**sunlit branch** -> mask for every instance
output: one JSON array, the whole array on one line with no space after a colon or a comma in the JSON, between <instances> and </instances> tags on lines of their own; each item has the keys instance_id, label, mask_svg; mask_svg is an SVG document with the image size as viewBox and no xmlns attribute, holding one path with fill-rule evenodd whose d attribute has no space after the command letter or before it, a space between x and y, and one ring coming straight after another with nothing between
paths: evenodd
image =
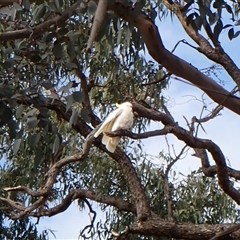
<instances>
[{"instance_id":1,"label":"sunlit branch","mask_svg":"<svg viewBox=\"0 0 240 240\"><path fill-rule=\"evenodd\" d=\"M87 45L86 51L89 52L90 52L94 41L96 36L99 31L101 27L101 25L103 21L107 10L108 0L99 0L98 3L94 18L92 27L91 31Z\"/></svg>"},{"instance_id":2,"label":"sunlit branch","mask_svg":"<svg viewBox=\"0 0 240 240\"><path fill-rule=\"evenodd\" d=\"M187 62L168 51L164 46L160 35L157 27L152 20L147 17L144 13L134 14L134 9L119 2L110 5L109 10L115 11L115 14L122 18L134 26L137 27L143 38L149 53L153 58L170 72L174 74L187 80L200 88L211 98L216 102L226 107L236 113L240 115L240 99L230 98L231 94L226 90L210 78L202 73L197 69ZM239 71L235 65L231 63L231 65L229 68L236 70L234 74L235 80L237 83L240 76ZM226 62L229 58L225 55L221 55ZM214 52L215 55L219 63L219 54ZM184 26L191 26L185 23L185 18L183 17ZM193 28L195 36L197 34ZM166 0L164 3L169 4ZM204 44L208 44L208 42L204 42ZM179 10L180 14L182 12Z\"/></svg>"}]
</instances>

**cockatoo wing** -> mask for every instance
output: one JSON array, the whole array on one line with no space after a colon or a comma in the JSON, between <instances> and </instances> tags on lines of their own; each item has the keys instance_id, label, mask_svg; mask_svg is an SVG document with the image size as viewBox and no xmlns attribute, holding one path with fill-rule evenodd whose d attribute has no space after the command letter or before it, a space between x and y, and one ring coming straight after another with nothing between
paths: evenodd
<instances>
[{"instance_id":1,"label":"cockatoo wing","mask_svg":"<svg viewBox=\"0 0 240 240\"><path fill-rule=\"evenodd\" d=\"M116 137L110 138L109 136L109 139L106 145L106 147L108 150L109 151L113 153L114 151L115 153L116 148L120 141L120 137Z\"/></svg>"},{"instance_id":2,"label":"cockatoo wing","mask_svg":"<svg viewBox=\"0 0 240 240\"><path fill-rule=\"evenodd\" d=\"M116 109L110 113L104 121L99 129L94 135L95 138L99 136L102 132L111 132L112 127L115 120L123 111L123 109L119 108L117 109ZM106 136L105 134L104 136Z\"/></svg>"}]
</instances>

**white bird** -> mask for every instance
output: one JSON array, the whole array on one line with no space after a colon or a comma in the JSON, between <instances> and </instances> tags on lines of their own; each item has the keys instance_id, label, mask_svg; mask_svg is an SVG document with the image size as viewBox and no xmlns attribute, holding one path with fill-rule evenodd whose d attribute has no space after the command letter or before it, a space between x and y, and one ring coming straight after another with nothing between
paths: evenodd
<instances>
[{"instance_id":1,"label":"white bird","mask_svg":"<svg viewBox=\"0 0 240 240\"><path fill-rule=\"evenodd\" d=\"M96 139L102 132L103 134L102 142L105 146L106 145L107 150L113 153L115 150L120 140L120 137L110 137L105 134L105 132L113 132L119 130L127 130L131 128L133 124L133 119L134 115L132 109L132 104L129 102L125 102L119 105L115 104L119 107L118 108L111 112L103 122L101 126L98 131L93 135Z\"/></svg>"}]
</instances>

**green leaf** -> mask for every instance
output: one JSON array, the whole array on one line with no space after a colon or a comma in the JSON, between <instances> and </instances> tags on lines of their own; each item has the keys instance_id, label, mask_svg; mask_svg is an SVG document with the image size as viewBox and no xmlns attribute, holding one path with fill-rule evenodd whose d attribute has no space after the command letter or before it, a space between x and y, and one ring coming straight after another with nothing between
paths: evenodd
<instances>
[{"instance_id":1,"label":"green leaf","mask_svg":"<svg viewBox=\"0 0 240 240\"><path fill-rule=\"evenodd\" d=\"M15 115L17 119L21 117L24 109L24 106L23 105L19 105L16 111Z\"/></svg>"},{"instance_id":2,"label":"green leaf","mask_svg":"<svg viewBox=\"0 0 240 240\"><path fill-rule=\"evenodd\" d=\"M40 120L38 119L36 118L38 117L30 117L29 119L28 117L27 125L29 129L32 129L36 127Z\"/></svg>"},{"instance_id":3,"label":"green leaf","mask_svg":"<svg viewBox=\"0 0 240 240\"><path fill-rule=\"evenodd\" d=\"M95 41L98 42L102 39L102 37L106 35L109 31L108 32L110 21L107 21L106 18L105 16L105 18L101 26L101 27L96 36ZM105 15L108 16L108 14Z\"/></svg>"},{"instance_id":4,"label":"green leaf","mask_svg":"<svg viewBox=\"0 0 240 240\"><path fill-rule=\"evenodd\" d=\"M44 154L41 149L37 149L36 154L35 152L34 165L34 170L36 171L38 166L39 166L40 163L42 158L44 155Z\"/></svg>"},{"instance_id":5,"label":"green leaf","mask_svg":"<svg viewBox=\"0 0 240 240\"><path fill-rule=\"evenodd\" d=\"M30 4L29 0L23 0L22 3L25 9L28 10L30 9Z\"/></svg>"},{"instance_id":6,"label":"green leaf","mask_svg":"<svg viewBox=\"0 0 240 240\"><path fill-rule=\"evenodd\" d=\"M233 14L233 12L231 6L226 3L225 2L225 7L228 13Z\"/></svg>"},{"instance_id":7,"label":"green leaf","mask_svg":"<svg viewBox=\"0 0 240 240\"><path fill-rule=\"evenodd\" d=\"M4 105L2 105L3 109L1 109L0 116L0 125L2 126L8 123L12 118L12 111L8 106Z\"/></svg>"},{"instance_id":8,"label":"green leaf","mask_svg":"<svg viewBox=\"0 0 240 240\"><path fill-rule=\"evenodd\" d=\"M75 110L73 110L72 113L71 118L70 116L69 124L72 125L76 125L78 117L78 112Z\"/></svg>"},{"instance_id":9,"label":"green leaf","mask_svg":"<svg viewBox=\"0 0 240 240\"><path fill-rule=\"evenodd\" d=\"M80 91L75 91L75 93L74 91L72 95L75 102L77 102L81 103L83 101L84 97L83 93Z\"/></svg>"},{"instance_id":10,"label":"green leaf","mask_svg":"<svg viewBox=\"0 0 240 240\"><path fill-rule=\"evenodd\" d=\"M68 93L69 91L71 87L72 89L73 83L71 80L67 85L63 87L63 91L64 93ZM59 89L59 91L60 91L60 90Z\"/></svg>"},{"instance_id":11,"label":"green leaf","mask_svg":"<svg viewBox=\"0 0 240 240\"><path fill-rule=\"evenodd\" d=\"M209 24L212 25L219 19L217 18L219 18L217 13L212 13L210 15L209 13L209 18L208 18L209 20Z\"/></svg>"},{"instance_id":12,"label":"green leaf","mask_svg":"<svg viewBox=\"0 0 240 240\"><path fill-rule=\"evenodd\" d=\"M190 6L194 3L194 0L191 0L183 7L182 12L186 14L189 10Z\"/></svg>"},{"instance_id":13,"label":"green leaf","mask_svg":"<svg viewBox=\"0 0 240 240\"><path fill-rule=\"evenodd\" d=\"M28 112L23 116L23 120L25 120L29 117L31 117L35 116L38 110L39 109L34 108Z\"/></svg>"},{"instance_id":14,"label":"green leaf","mask_svg":"<svg viewBox=\"0 0 240 240\"><path fill-rule=\"evenodd\" d=\"M217 23L214 28L214 36L217 41L218 39L220 34L223 28L223 24L221 20L219 19Z\"/></svg>"},{"instance_id":15,"label":"green leaf","mask_svg":"<svg viewBox=\"0 0 240 240\"><path fill-rule=\"evenodd\" d=\"M53 154L57 152L59 148L60 144L60 139L58 134L57 134L54 141L53 148Z\"/></svg>"},{"instance_id":16,"label":"green leaf","mask_svg":"<svg viewBox=\"0 0 240 240\"><path fill-rule=\"evenodd\" d=\"M16 138L16 128L18 127L16 123L12 118L10 121L10 122L7 123L8 127L8 133L11 141L12 140L15 138Z\"/></svg>"},{"instance_id":17,"label":"green leaf","mask_svg":"<svg viewBox=\"0 0 240 240\"><path fill-rule=\"evenodd\" d=\"M17 11L21 11L22 9L21 4L20 6L17 2L13 2L13 8L17 10Z\"/></svg>"},{"instance_id":18,"label":"green leaf","mask_svg":"<svg viewBox=\"0 0 240 240\"><path fill-rule=\"evenodd\" d=\"M195 15L195 13L192 13L187 16L186 21L187 25L191 24L189 25L191 25L193 21L193 19Z\"/></svg>"},{"instance_id":19,"label":"green leaf","mask_svg":"<svg viewBox=\"0 0 240 240\"><path fill-rule=\"evenodd\" d=\"M63 5L63 0L54 0L55 4L56 7L59 12L60 12Z\"/></svg>"},{"instance_id":20,"label":"green leaf","mask_svg":"<svg viewBox=\"0 0 240 240\"><path fill-rule=\"evenodd\" d=\"M13 155L16 155L19 149L21 143L21 139L17 139L14 141L13 150Z\"/></svg>"},{"instance_id":21,"label":"green leaf","mask_svg":"<svg viewBox=\"0 0 240 240\"><path fill-rule=\"evenodd\" d=\"M58 34L62 36L67 34L69 31L68 29L64 27L65 28L61 28L58 30Z\"/></svg>"},{"instance_id":22,"label":"green leaf","mask_svg":"<svg viewBox=\"0 0 240 240\"><path fill-rule=\"evenodd\" d=\"M47 90L52 89L53 88L53 84L49 81L44 81L42 84L43 87Z\"/></svg>"},{"instance_id":23,"label":"green leaf","mask_svg":"<svg viewBox=\"0 0 240 240\"><path fill-rule=\"evenodd\" d=\"M54 46L52 51L53 51L54 56L58 59L60 59L62 57L63 53L62 45L60 43L56 43Z\"/></svg>"},{"instance_id":24,"label":"green leaf","mask_svg":"<svg viewBox=\"0 0 240 240\"><path fill-rule=\"evenodd\" d=\"M84 108L82 109L81 110L81 116L85 122L90 123L91 121L90 115L88 114L90 114L89 110L88 110Z\"/></svg>"},{"instance_id":25,"label":"green leaf","mask_svg":"<svg viewBox=\"0 0 240 240\"><path fill-rule=\"evenodd\" d=\"M95 2L91 0L90 2L89 0L88 7L88 13L92 15L94 15L97 8L97 6Z\"/></svg>"},{"instance_id":26,"label":"green leaf","mask_svg":"<svg viewBox=\"0 0 240 240\"><path fill-rule=\"evenodd\" d=\"M76 57L75 48L73 41L70 39L69 38L67 48L67 52L71 60L72 59Z\"/></svg>"},{"instance_id":27,"label":"green leaf","mask_svg":"<svg viewBox=\"0 0 240 240\"><path fill-rule=\"evenodd\" d=\"M228 32L228 36L231 41L234 37L234 29L232 27Z\"/></svg>"},{"instance_id":28,"label":"green leaf","mask_svg":"<svg viewBox=\"0 0 240 240\"><path fill-rule=\"evenodd\" d=\"M22 129L21 129L17 132L16 133L16 138L18 139L22 138L24 131L23 127Z\"/></svg>"},{"instance_id":29,"label":"green leaf","mask_svg":"<svg viewBox=\"0 0 240 240\"><path fill-rule=\"evenodd\" d=\"M87 11L87 7L82 1L78 9L77 10L79 14L83 14Z\"/></svg>"},{"instance_id":30,"label":"green leaf","mask_svg":"<svg viewBox=\"0 0 240 240\"><path fill-rule=\"evenodd\" d=\"M195 20L195 24L198 31L202 29L201 28L203 24L204 21L202 17L201 16L197 16Z\"/></svg>"},{"instance_id":31,"label":"green leaf","mask_svg":"<svg viewBox=\"0 0 240 240\"><path fill-rule=\"evenodd\" d=\"M5 61L0 63L3 68L6 69L12 68L14 66L15 62L13 59L9 59L5 60Z\"/></svg>"},{"instance_id":32,"label":"green leaf","mask_svg":"<svg viewBox=\"0 0 240 240\"><path fill-rule=\"evenodd\" d=\"M34 63L39 62L43 59L38 55L34 55L32 56L31 56L30 60Z\"/></svg>"},{"instance_id":33,"label":"green leaf","mask_svg":"<svg viewBox=\"0 0 240 240\"><path fill-rule=\"evenodd\" d=\"M66 97L67 102L66 107L66 112L70 109L74 101L73 97L74 96L70 95Z\"/></svg>"},{"instance_id":34,"label":"green leaf","mask_svg":"<svg viewBox=\"0 0 240 240\"><path fill-rule=\"evenodd\" d=\"M76 69L77 67L77 65L75 63L71 62L66 62L65 64L66 68L70 69L68 70Z\"/></svg>"},{"instance_id":35,"label":"green leaf","mask_svg":"<svg viewBox=\"0 0 240 240\"><path fill-rule=\"evenodd\" d=\"M42 17L43 19L43 17L46 12L46 8L45 4L40 4L42 5L38 5L36 9L34 10L33 14L33 18L31 22L33 24L37 21L39 21Z\"/></svg>"},{"instance_id":36,"label":"green leaf","mask_svg":"<svg viewBox=\"0 0 240 240\"><path fill-rule=\"evenodd\" d=\"M36 134L29 135L29 145L32 147L36 147L36 146L40 139L40 133L36 133Z\"/></svg>"},{"instance_id":37,"label":"green leaf","mask_svg":"<svg viewBox=\"0 0 240 240\"><path fill-rule=\"evenodd\" d=\"M50 10L53 12L58 12L57 6L56 6L55 2L49 2L48 7L49 7L49 11Z\"/></svg>"},{"instance_id":38,"label":"green leaf","mask_svg":"<svg viewBox=\"0 0 240 240\"><path fill-rule=\"evenodd\" d=\"M231 24L227 24L222 28L225 29L233 26Z\"/></svg>"},{"instance_id":39,"label":"green leaf","mask_svg":"<svg viewBox=\"0 0 240 240\"><path fill-rule=\"evenodd\" d=\"M238 37L240 33L240 31L238 31L234 34L234 38Z\"/></svg>"},{"instance_id":40,"label":"green leaf","mask_svg":"<svg viewBox=\"0 0 240 240\"><path fill-rule=\"evenodd\" d=\"M215 0L214 4L213 2L213 7L217 9L221 8L224 3L224 1L220 0Z\"/></svg>"},{"instance_id":41,"label":"green leaf","mask_svg":"<svg viewBox=\"0 0 240 240\"><path fill-rule=\"evenodd\" d=\"M117 45L119 45L121 41L122 32L121 28L118 32L117 39Z\"/></svg>"}]
</instances>

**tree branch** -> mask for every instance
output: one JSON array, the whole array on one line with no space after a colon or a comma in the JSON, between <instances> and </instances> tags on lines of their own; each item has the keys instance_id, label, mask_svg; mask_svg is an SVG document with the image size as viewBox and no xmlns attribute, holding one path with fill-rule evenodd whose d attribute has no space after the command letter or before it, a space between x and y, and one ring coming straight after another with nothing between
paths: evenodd
<instances>
[{"instance_id":1,"label":"tree branch","mask_svg":"<svg viewBox=\"0 0 240 240\"><path fill-rule=\"evenodd\" d=\"M128 202L123 200L119 197L113 196L103 196L100 198L98 194L97 195L94 191L88 190L74 189L69 192L66 197L62 200L60 204L54 207L49 209L45 208L43 209L39 209L38 212L33 212L29 213L29 216L35 217L48 216L50 217L58 214L59 213L64 212L71 204L74 200L79 199L86 199L93 200L93 201L105 204L112 206L124 211L131 212L136 215L136 209L134 205Z\"/></svg>"},{"instance_id":2,"label":"tree branch","mask_svg":"<svg viewBox=\"0 0 240 240\"><path fill-rule=\"evenodd\" d=\"M180 140L185 142L189 146L193 148L207 149L211 154L216 164L218 181L220 186L226 194L227 194L235 201L240 205L240 193L232 185L228 175L228 169L226 163L225 158L221 150L215 143L210 140L207 140L194 137L189 132L182 128L177 125L171 118L164 114L150 109L145 108L137 103L133 103L133 111L137 112L140 116L157 121L161 121L165 126L169 132L173 134Z\"/></svg>"},{"instance_id":3,"label":"tree branch","mask_svg":"<svg viewBox=\"0 0 240 240\"><path fill-rule=\"evenodd\" d=\"M200 87L208 96L216 102L226 107L236 113L240 115L240 99L230 98L231 94L211 79L202 73L194 67L183 60L179 58L170 52L165 48L163 44L157 27L146 15L142 13L138 14L134 14L134 10L130 7L125 6L118 2L110 6L109 10L113 10L115 13L117 15L134 26L138 28L143 37L149 53L157 62L161 64L170 72L174 74L187 80L193 84ZM239 71L238 73L238 79L240 76Z\"/></svg>"},{"instance_id":4,"label":"tree branch","mask_svg":"<svg viewBox=\"0 0 240 240\"><path fill-rule=\"evenodd\" d=\"M66 10L60 15L57 15L57 16L38 25L32 28L30 29L32 30L26 29L24 29L13 31L4 32L0 34L0 42L5 41L9 41L17 39L27 38L32 37L30 38L35 38L37 37L48 30L51 25L55 25L57 26L59 25L68 19L72 16L75 9L79 6L79 2L76 2L70 7Z\"/></svg>"},{"instance_id":5,"label":"tree branch","mask_svg":"<svg viewBox=\"0 0 240 240\"><path fill-rule=\"evenodd\" d=\"M202 53L208 58L213 61L222 65L228 73L236 83L238 87L239 90L240 88L240 70L234 62L221 46L220 42L218 41L213 40L213 37L211 32L207 25L205 29L208 35L213 41L215 48L214 48L210 45L208 40L206 39L191 26L191 24L188 24L186 20L186 16L184 14L181 10L181 6L177 3L175 1L174 8L174 12L178 18L187 34L199 45L198 51ZM170 9L172 9L172 5L169 4L167 0L162 1L166 7ZM220 104L222 103L217 102Z\"/></svg>"},{"instance_id":6,"label":"tree branch","mask_svg":"<svg viewBox=\"0 0 240 240\"><path fill-rule=\"evenodd\" d=\"M99 0L95 14L91 31L87 45L86 51L89 52L90 52L94 41L97 34L101 27L101 25L104 19L106 13L108 2L108 0Z\"/></svg>"},{"instance_id":7,"label":"tree branch","mask_svg":"<svg viewBox=\"0 0 240 240\"><path fill-rule=\"evenodd\" d=\"M240 226L237 224L218 224L214 225L202 224L190 224L188 223L184 224L180 224L173 222L164 220L160 218L155 217L143 222L140 227L139 224L133 224L129 226L129 234L138 234L146 236L157 236L155 237L164 236L170 238L183 239L206 240L208 240L213 237L218 233L230 229L234 228L238 228ZM240 231L238 230L232 234L233 239L238 239L240 235ZM191 231L188 230L191 229Z\"/></svg>"}]
</instances>

